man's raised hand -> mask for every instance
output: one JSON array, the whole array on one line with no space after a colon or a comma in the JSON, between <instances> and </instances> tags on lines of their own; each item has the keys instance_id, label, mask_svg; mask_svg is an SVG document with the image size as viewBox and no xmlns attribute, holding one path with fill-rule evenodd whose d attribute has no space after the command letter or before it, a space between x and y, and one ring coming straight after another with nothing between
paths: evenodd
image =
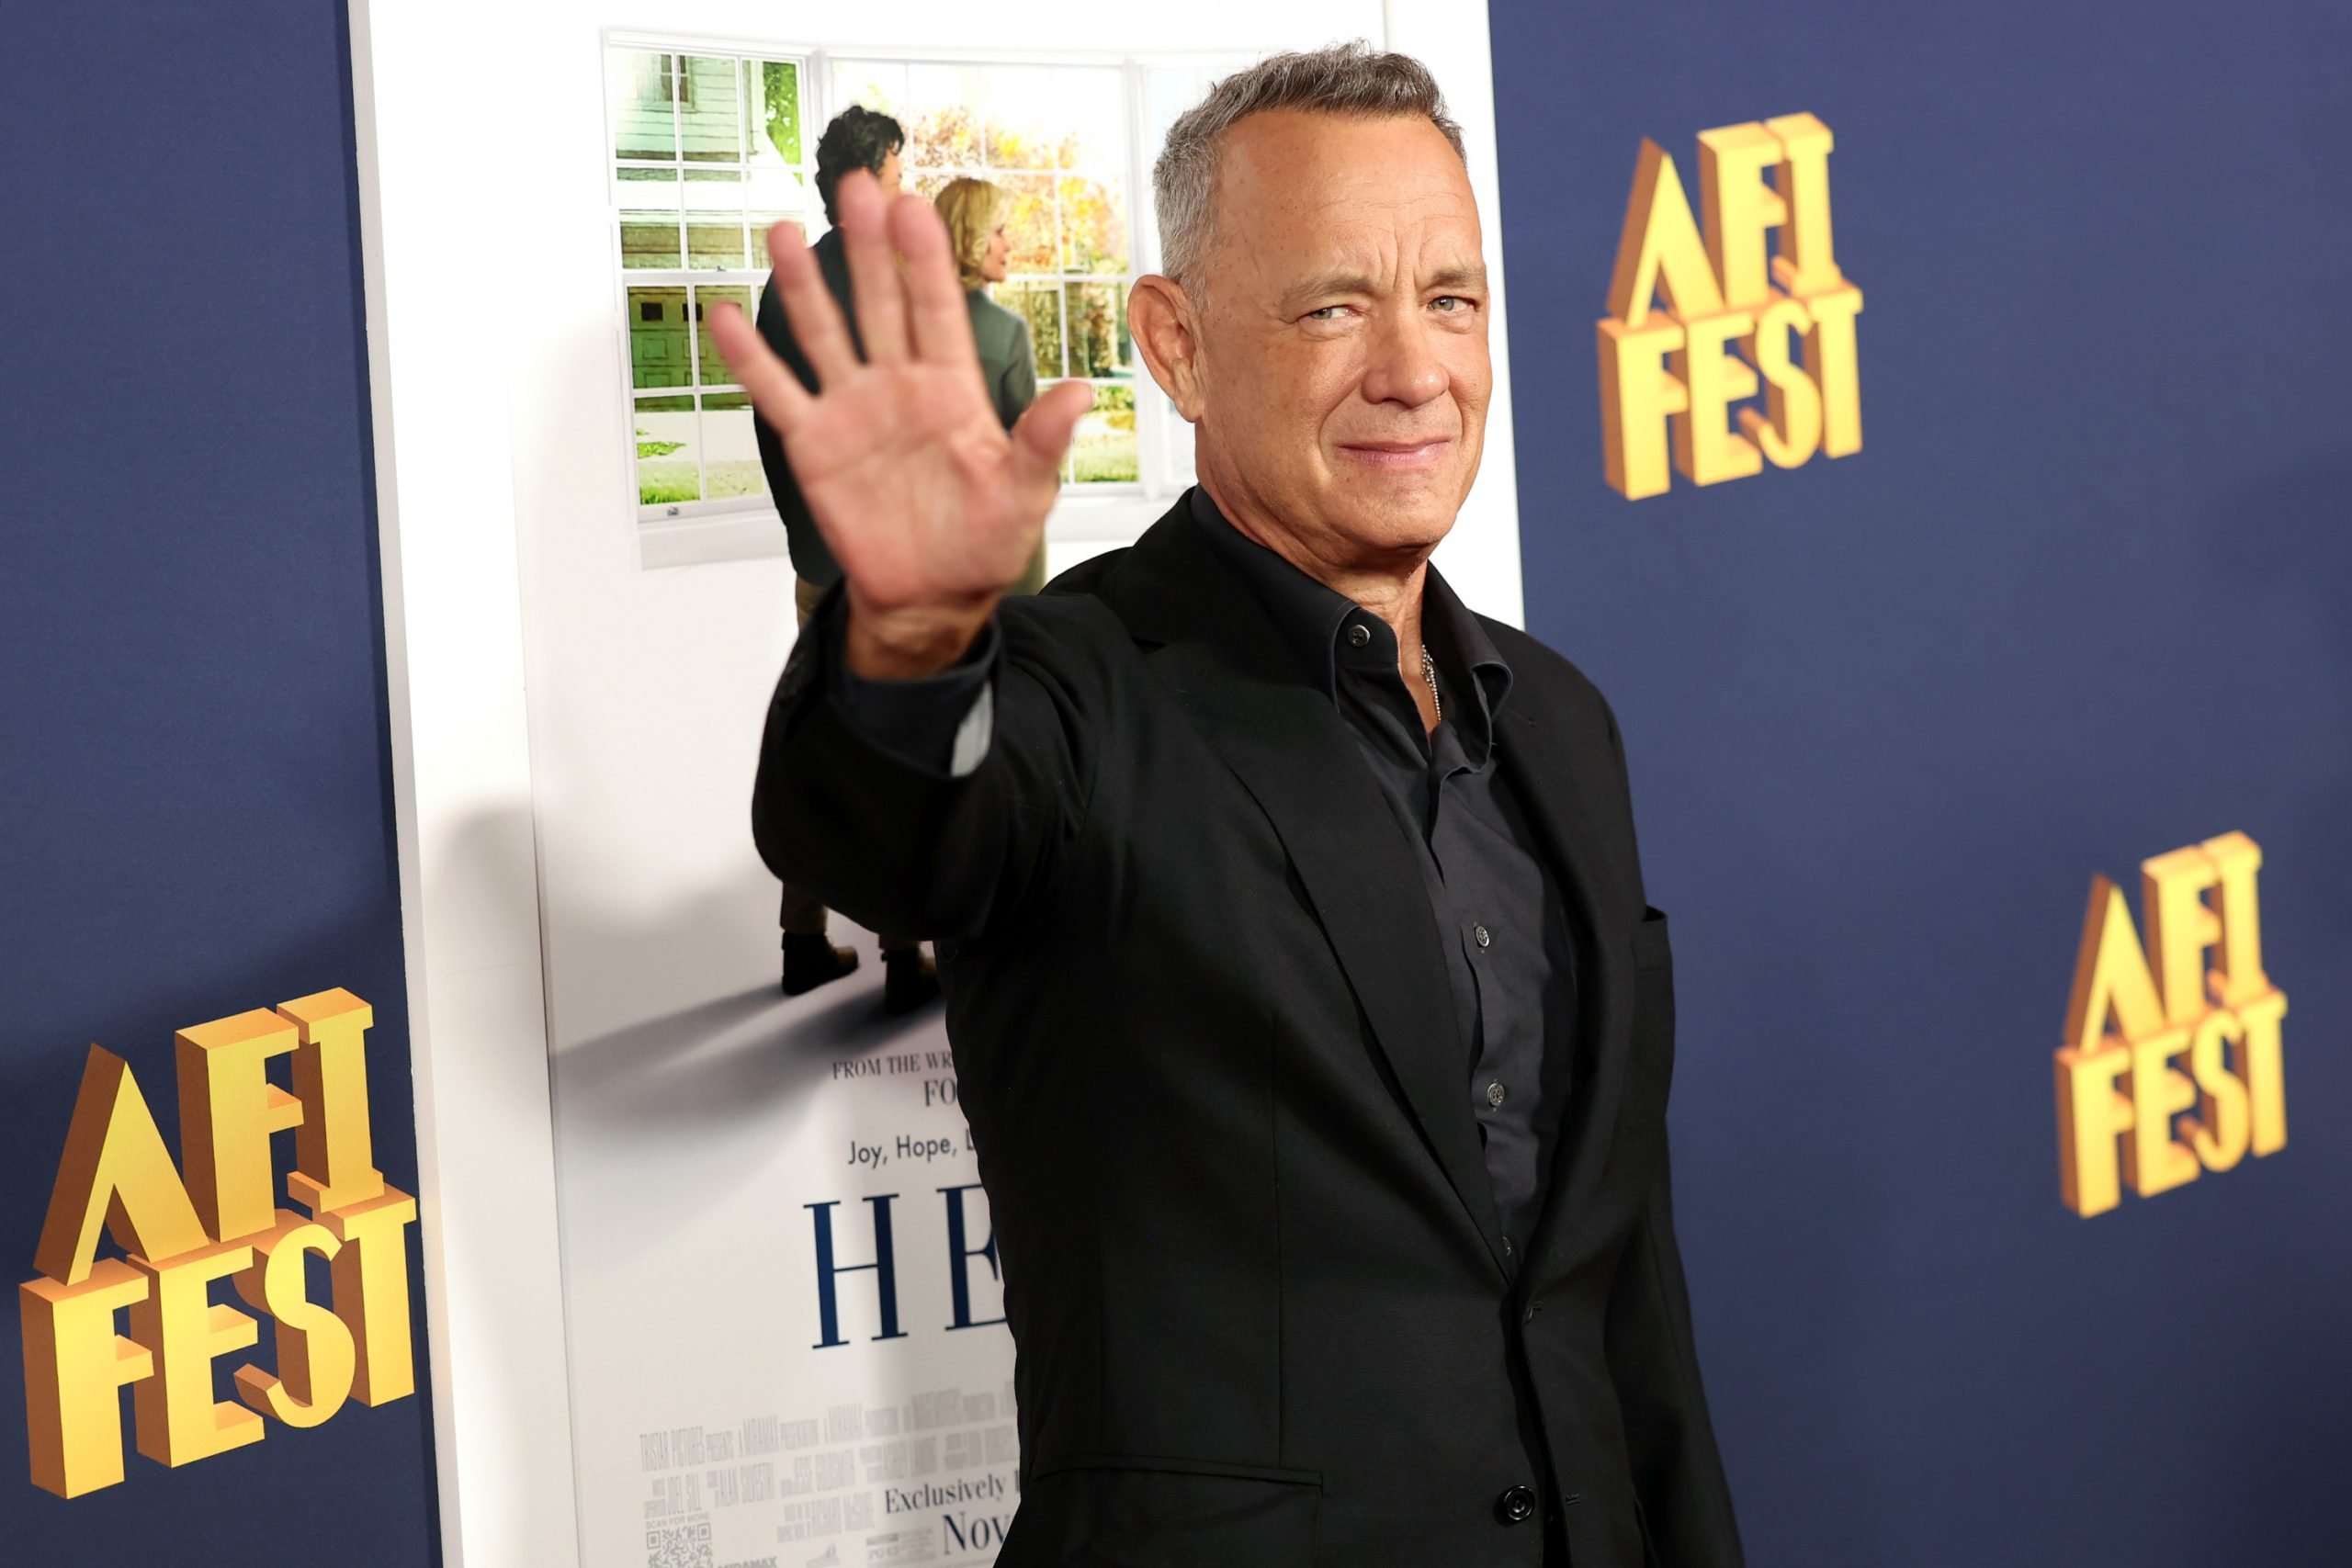
<instances>
[{"instance_id":1,"label":"man's raised hand","mask_svg":"<svg viewBox=\"0 0 2352 1568\"><path fill-rule=\"evenodd\" d=\"M810 394L736 309L722 305L712 312L711 337L762 416L777 431L810 512L847 579L849 664L867 678L908 678L939 671L961 658L1034 552L1058 487L1058 466L1091 396L1085 383L1060 383L1039 398L1008 436L986 393L944 225L928 202L911 194L887 199L870 175L854 171L835 190L865 357L863 363L797 224L779 223L768 237L776 284L795 337L815 372L820 388Z\"/></svg>"}]
</instances>

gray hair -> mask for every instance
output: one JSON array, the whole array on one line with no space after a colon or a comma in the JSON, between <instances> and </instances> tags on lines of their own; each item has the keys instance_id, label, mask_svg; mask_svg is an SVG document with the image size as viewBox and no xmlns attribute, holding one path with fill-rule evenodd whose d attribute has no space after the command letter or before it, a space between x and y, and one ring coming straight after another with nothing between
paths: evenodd
<instances>
[{"instance_id":1,"label":"gray hair","mask_svg":"<svg viewBox=\"0 0 2352 1568\"><path fill-rule=\"evenodd\" d=\"M1275 54L1216 84L1204 100L1176 119L1153 169L1154 197L1160 235L1164 275L1186 283L1206 250L1220 141L1227 130L1250 114L1285 108L1351 118L1427 118L1466 162L1461 128L1447 115L1439 87L1424 64L1406 54L1375 51L1360 39L1318 50Z\"/></svg>"}]
</instances>

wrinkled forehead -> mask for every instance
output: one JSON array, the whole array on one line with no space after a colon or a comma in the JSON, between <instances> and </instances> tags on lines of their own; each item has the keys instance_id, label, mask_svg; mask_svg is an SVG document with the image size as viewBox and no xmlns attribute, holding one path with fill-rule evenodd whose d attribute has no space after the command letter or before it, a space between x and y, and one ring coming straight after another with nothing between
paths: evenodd
<instances>
[{"instance_id":1,"label":"wrinkled forehead","mask_svg":"<svg viewBox=\"0 0 2352 1568\"><path fill-rule=\"evenodd\" d=\"M1476 200L1461 159L1439 128L1418 117L1371 118L1281 110L1249 116L1226 132L1219 152L1211 219L1212 265L1240 264L1254 271L1381 264L1456 271L1477 264L1481 243Z\"/></svg>"}]
</instances>

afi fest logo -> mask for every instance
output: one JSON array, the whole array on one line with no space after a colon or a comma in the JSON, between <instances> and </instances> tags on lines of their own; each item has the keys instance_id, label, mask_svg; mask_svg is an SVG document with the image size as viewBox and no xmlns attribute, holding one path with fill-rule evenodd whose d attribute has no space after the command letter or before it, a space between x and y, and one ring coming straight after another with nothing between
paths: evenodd
<instances>
[{"instance_id":1,"label":"afi fest logo","mask_svg":"<svg viewBox=\"0 0 2352 1568\"><path fill-rule=\"evenodd\" d=\"M1855 325L1863 297L1841 274L1834 258L1827 161L1834 141L1829 129L1809 113L1704 130L1698 136L1702 231L1671 158L1653 141L1644 141L1598 340L1605 477L1628 500L1664 493L1669 487L1668 458L1689 481L1702 486L1757 474L1765 459L1782 468L1802 466L1817 452L1838 458L1861 449ZM1732 409L1759 391L1765 406ZM1778 229L1777 253L1767 257L1767 233ZM1653 298L1662 290L1668 308L1654 311Z\"/></svg>"},{"instance_id":2,"label":"afi fest logo","mask_svg":"<svg viewBox=\"0 0 2352 1568\"><path fill-rule=\"evenodd\" d=\"M2143 863L2143 948L2120 889L2102 875L2094 878L2055 1079L2064 1201L2086 1218L2117 1206L2121 1183L2146 1198L2284 1146L2287 1140L2281 1066L2281 1026L2288 1001L2263 972L2256 880L2262 852L2245 834L2233 832Z\"/></svg>"},{"instance_id":3,"label":"afi fest logo","mask_svg":"<svg viewBox=\"0 0 2352 1568\"><path fill-rule=\"evenodd\" d=\"M175 1035L184 1177L174 1166L146 1101L124 1060L92 1045L34 1262L40 1275L19 1287L32 1481L68 1499L124 1480L120 1388L130 1385L138 1451L174 1468L262 1439L267 1416L294 1428L320 1426L351 1399L372 1407L413 1392L405 1228L418 1217L415 1199L386 1185L374 1165L363 1053L372 1008L340 987L187 1029ZM215 1361L257 1345L259 1319L212 1298L215 1282L226 1279L246 1306L273 1319L275 1372L244 1363L231 1377L240 1402L215 1401ZM284 1187L308 1215L277 1207L271 1135L294 1130L296 1160ZM324 1304L310 1299L308 1258L327 1259L332 1291ZM288 1055L291 1093L269 1080L267 1063ZM127 1257L97 1258L102 1227Z\"/></svg>"}]
</instances>

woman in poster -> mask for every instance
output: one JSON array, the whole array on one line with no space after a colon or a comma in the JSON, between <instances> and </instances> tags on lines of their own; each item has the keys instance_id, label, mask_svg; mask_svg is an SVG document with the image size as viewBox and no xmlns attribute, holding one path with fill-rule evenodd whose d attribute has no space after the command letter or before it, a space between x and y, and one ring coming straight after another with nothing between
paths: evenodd
<instances>
[{"instance_id":1,"label":"woman in poster","mask_svg":"<svg viewBox=\"0 0 2352 1568\"><path fill-rule=\"evenodd\" d=\"M990 400L1006 429L1010 430L1036 396L1036 374L1031 331L1024 318L993 302L989 288L1008 276L1012 243L1005 226L1011 199L1003 187L984 180L960 176L945 185L934 200L946 225L960 279L965 287L981 369ZM1042 538L1024 573L1007 591L1012 593L1035 593L1046 580L1046 548Z\"/></svg>"}]
</instances>

